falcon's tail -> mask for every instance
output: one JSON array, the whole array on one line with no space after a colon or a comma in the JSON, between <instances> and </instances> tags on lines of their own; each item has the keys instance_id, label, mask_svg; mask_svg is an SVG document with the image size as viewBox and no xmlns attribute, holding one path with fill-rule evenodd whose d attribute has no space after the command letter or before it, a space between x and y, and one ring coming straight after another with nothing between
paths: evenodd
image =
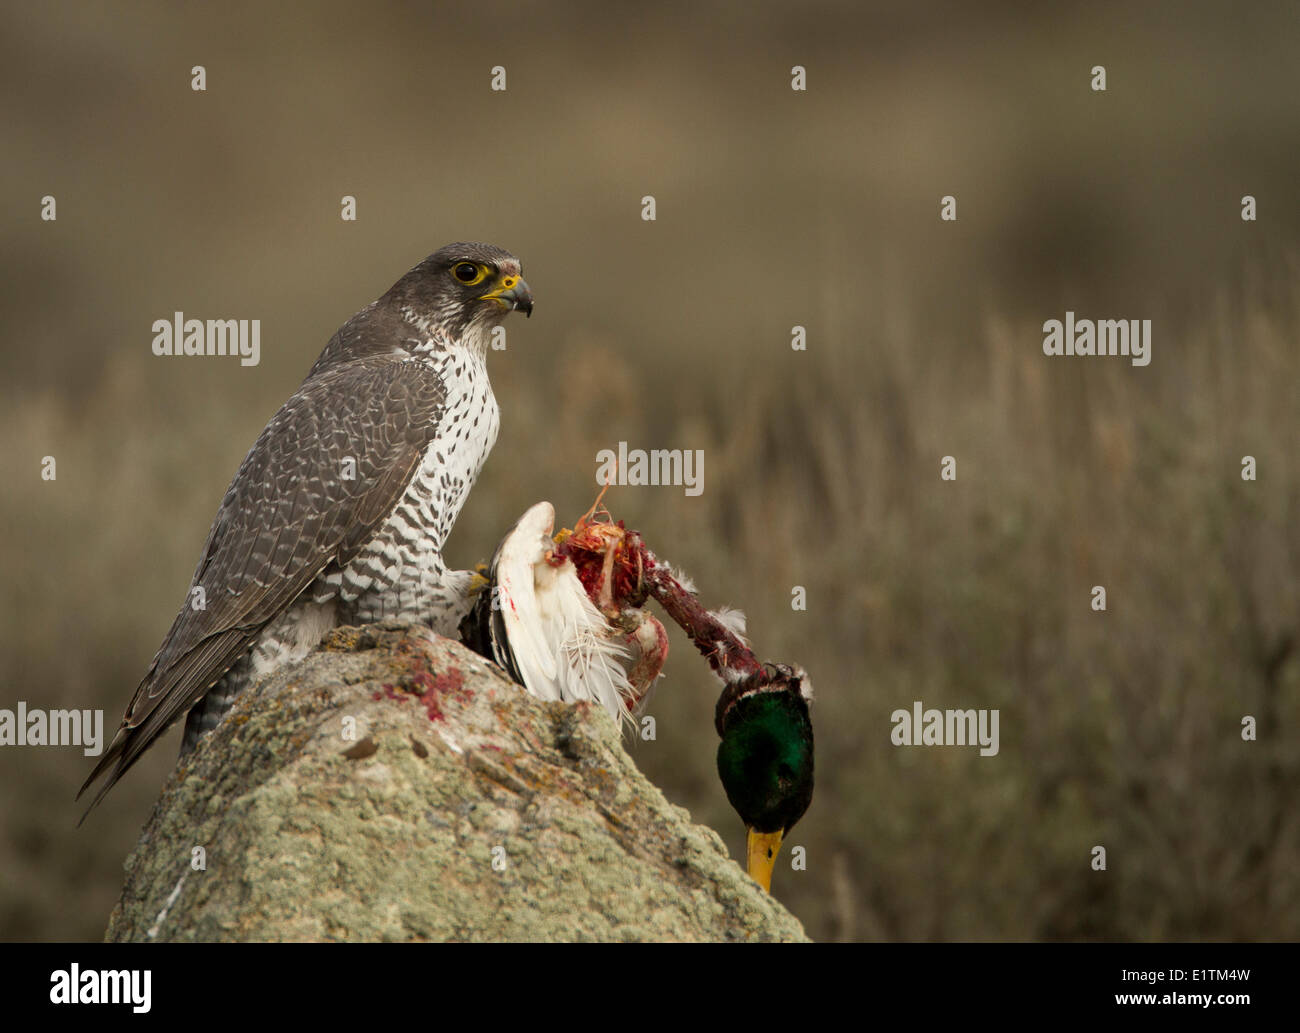
<instances>
[{"instance_id":1,"label":"falcon's tail","mask_svg":"<svg viewBox=\"0 0 1300 1033\"><path fill-rule=\"evenodd\" d=\"M120 728L113 742L96 764L76 794L75 800L80 800L90 786L113 766L112 770L91 801L77 823L79 829L91 812L138 758L139 753L127 760L124 754L129 743L130 731L124 728Z\"/></svg>"},{"instance_id":2,"label":"falcon's tail","mask_svg":"<svg viewBox=\"0 0 1300 1033\"><path fill-rule=\"evenodd\" d=\"M99 777L107 776L79 821L78 828L108 792L148 749L222 677L248 645L250 632L241 628L210 637L165 666L158 662L165 654L166 644L155 658L154 664L137 689L114 739L80 788L75 799L79 800Z\"/></svg>"}]
</instances>

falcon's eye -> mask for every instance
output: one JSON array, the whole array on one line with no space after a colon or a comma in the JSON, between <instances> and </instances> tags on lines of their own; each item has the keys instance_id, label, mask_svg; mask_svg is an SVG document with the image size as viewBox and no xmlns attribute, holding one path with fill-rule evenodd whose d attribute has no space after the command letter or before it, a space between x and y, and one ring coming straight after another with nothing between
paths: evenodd
<instances>
[{"instance_id":1,"label":"falcon's eye","mask_svg":"<svg viewBox=\"0 0 1300 1033\"><path fill-rule=\"evenodd\" d=\"M452 271L454 276L462 283L469 285L475 284L484 278L486 271L480 266L467 262L455 264Z\"/></svg>"}]
</instances>

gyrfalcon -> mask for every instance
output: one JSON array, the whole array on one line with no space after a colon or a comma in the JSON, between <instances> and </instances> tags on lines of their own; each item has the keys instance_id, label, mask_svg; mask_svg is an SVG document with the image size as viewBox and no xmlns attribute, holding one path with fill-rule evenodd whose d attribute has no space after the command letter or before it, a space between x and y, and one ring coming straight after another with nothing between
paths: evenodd
<instances>
[{"instance_id":1,"label":"gyrfalcon","mask_svg":"<svg viewBox=\"0 0 1300 1033\"><path fill-rule=\"evenodd\" d=\"M240 465L219 507L183 605L128 707L116 736L77 796L107 771L92 808L154 741L188 710L182 757L203 733L215 727L243 688L283 664L304 658L333 626L394 618L424 622L452 639L470 604L471 571L448 571L440 551L498 434L499 410L488 379L486 358L493 332L512 309L531 314L534 302L517 258L500 248L480 243L456 243L436 251L343 325L331 339L298 389L272 418Z\"/></svg>"}]
</instances>

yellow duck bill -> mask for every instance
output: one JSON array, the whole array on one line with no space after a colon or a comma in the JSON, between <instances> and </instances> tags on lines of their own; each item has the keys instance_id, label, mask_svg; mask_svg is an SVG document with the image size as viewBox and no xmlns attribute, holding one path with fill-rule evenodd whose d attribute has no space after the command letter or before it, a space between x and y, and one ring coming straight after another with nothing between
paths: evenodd
<instances>
[{"instance_id":1,"label":"yellow duck bill","mask_svg":"<svg viewBox=\"0 0 1300 1033\"><path fill-rule=\"evenodd\" d=\"M771 893L771 878L783 837L783 831L763 833L750 828L748 834L748 873L766 892Z\"/></svg>"}]
</instances>

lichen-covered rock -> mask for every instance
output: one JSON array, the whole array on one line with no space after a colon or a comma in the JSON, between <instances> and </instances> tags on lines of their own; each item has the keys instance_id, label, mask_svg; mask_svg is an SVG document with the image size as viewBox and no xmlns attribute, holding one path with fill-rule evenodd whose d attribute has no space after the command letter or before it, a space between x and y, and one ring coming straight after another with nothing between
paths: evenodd
<instances>
[{"instance_id":1,"label":"lichen-covered rock","mask_svg":"<svg viewBox=\"0 0 1300 1033\"><path fill-rule=\"evenodd\" d=\"M802 926L732 861L716 832L697 825L647 781L624 752L612 720L599 707L537 702L477 655L422 628L379 625L335 630L317 652L251 690L169 781L126 866L127 881L106 933L107 940L803 940Z\"/></svg>"}]
</instances>

